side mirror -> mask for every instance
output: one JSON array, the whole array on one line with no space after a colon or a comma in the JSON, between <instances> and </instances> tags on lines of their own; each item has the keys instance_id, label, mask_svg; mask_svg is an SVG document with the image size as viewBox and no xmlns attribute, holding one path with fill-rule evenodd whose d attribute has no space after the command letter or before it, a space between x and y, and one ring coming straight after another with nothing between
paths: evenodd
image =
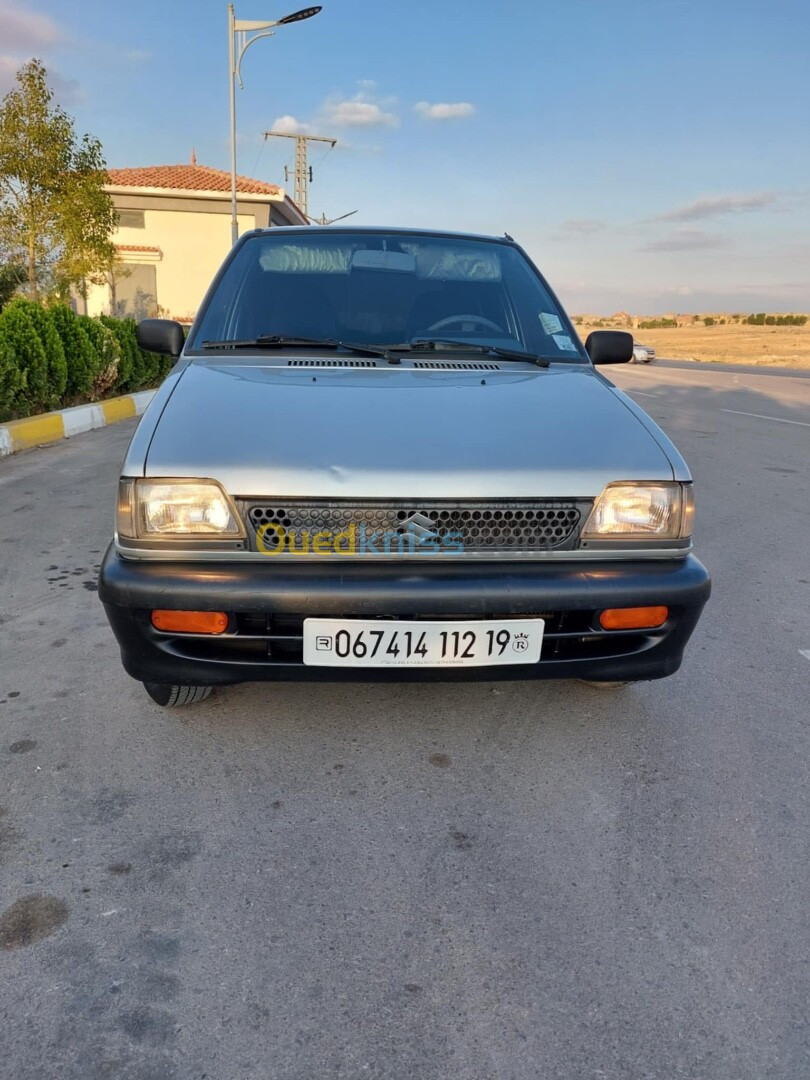
<instances>
[{"instance_id":1,"label":"side mirror","mask_svg":"<svg viewBox=\"0 0 810 1080\"><path fill-rule=\"evenodd\" d=\"M178 322L162 319L146 319L139 322L137 329L137 340L140 347L148 351L168 355L174 358L180 357L185 341L185 336L183 328Z\"/></svg>"},{"instance_id":2,"label":"side mirror","mask_svg":"<svg viewBox=\"0 0 810 1080\"><path fill-rule=\"evenodd\" d=\"M624 363L632 360L634 340L632 334L622 331L599 330L591 332L585 342L585 348L594 365Z\"/></svg>"}]
</instances>

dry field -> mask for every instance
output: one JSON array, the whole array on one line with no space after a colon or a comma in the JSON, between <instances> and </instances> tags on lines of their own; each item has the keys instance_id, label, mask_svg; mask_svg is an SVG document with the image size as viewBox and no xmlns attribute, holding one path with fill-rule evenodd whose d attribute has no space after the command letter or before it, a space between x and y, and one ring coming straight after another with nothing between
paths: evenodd
<instances>
[{"instance_id":1,"label":"dry field","mask_svg":"<svg viewBox=\"0 0 810 1080\"><path fill-rule=\"evenodd\" d=\"M632 330L636 340L654 347L659 358L693 359L699 361L802 367L810 369L810 322L802 327L784 327L739 325L691 326L657 330ZM584 324L577 327L583 342L591 328Z\"/></svg>"}]
</instances>

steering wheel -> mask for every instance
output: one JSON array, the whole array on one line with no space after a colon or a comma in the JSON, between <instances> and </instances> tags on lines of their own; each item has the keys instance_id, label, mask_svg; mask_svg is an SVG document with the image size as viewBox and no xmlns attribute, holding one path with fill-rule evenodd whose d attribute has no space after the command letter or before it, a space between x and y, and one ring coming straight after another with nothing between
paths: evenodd
<instances>
[{"instance_id":1,"label":"steering wheel","mask_svg":"<svg viewBox=\"0 0 810 1080\"><path fill-rule=\"evenodd\" d=\"M503 329L493 321L482 316L470 314L460 314L444 318L434 323L426 329L425 333L431 333L444 330L456 324L473 323L490 330L494 331L499 334L503 334Z\"/></svg>"}]
</instances>

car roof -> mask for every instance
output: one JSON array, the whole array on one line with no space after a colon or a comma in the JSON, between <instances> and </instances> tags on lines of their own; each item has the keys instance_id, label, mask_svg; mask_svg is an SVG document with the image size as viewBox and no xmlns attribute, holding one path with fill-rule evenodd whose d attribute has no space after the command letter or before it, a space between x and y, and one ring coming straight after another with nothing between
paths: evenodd
<instances>
[{"instance_id":1,"label":"car roof","mask_svg":"<svg viewBox=\"0 0 810 1080\"><path fill-rule=\"evenodd\" d=\"M249 236L262 235L297 234L303 230L324 232L334 234L377 235L425 236L449 239L474 240L516 246L515 241L507 234L496 236L449 230L440 230L416 227L412 228L397 226L353 226L349 225L317 226L275 226L252 230L243 234L240 240Z\"/></svg>"}]
</instances>

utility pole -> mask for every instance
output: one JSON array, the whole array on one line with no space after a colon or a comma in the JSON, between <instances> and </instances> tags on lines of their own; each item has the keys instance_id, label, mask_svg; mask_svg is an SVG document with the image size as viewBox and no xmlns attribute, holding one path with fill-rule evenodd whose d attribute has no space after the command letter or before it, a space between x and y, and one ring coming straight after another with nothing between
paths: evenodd
<instances>
[{"instance_id":1,"label":"utility pole","mask_svg":"<svg viewBox=\"0 0 810 1080\"><path fill-rule=\"evenodd\" d=\"M331 138L306 134L274 131L268 131L263 133L265 140L269 137L295 138L294 200L298 207L304 215L308 217L308 183L312 181L312 171L307 162L307 142L314 142L329 143L332 148L337 144L337 140Z\"/></svg>"}]
</instances>

